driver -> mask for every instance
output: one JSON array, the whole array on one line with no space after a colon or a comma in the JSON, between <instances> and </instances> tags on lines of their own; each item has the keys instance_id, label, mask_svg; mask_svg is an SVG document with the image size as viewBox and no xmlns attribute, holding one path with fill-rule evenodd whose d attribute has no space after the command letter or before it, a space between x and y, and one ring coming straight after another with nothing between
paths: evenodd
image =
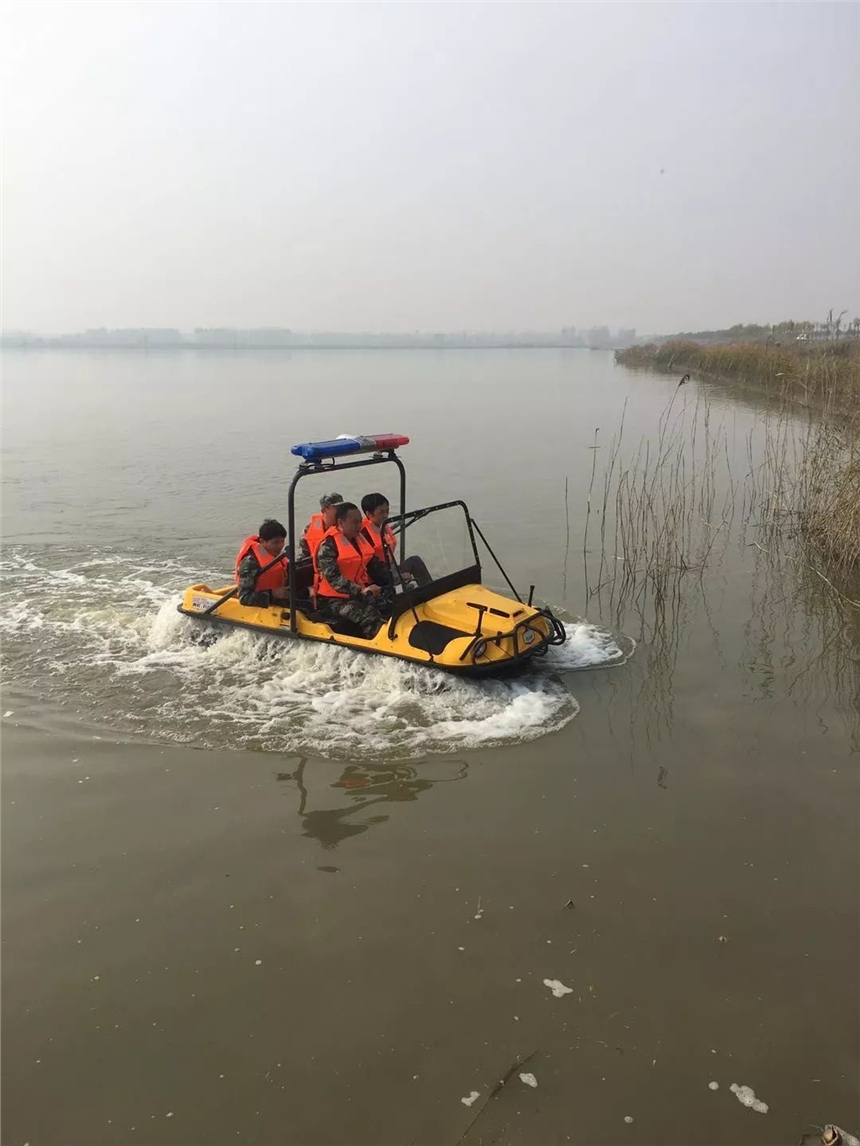
<instances>
[{"instance_id":1,"label":"driver","mask_svg":"<svg viewBox=\"0 0 860 1146\"><path fill-rule=\"evenodd\" d=\"M387 566L376 557L371 546L361 534L362 516L357 506L349 501L337 505L335 513L335 524L327 530L314 555L314 564L317 575L316 590L321 607L330 617L347 619L360 627L363 639L373 639L383 620L380 598L383 589L391 586L391 577Z\"/></svg>"}]
</instances>

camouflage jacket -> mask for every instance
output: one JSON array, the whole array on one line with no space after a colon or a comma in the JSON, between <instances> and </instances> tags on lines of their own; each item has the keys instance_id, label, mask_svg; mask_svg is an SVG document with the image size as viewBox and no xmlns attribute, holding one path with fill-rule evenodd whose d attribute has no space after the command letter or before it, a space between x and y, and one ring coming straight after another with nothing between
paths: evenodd
<instances>
[{"instance_id":1,"label":"camouflage jacket","mask_svg":"<svg viewBox=\"0 0 860 1146\"><path fill-rule=\"evenodd\" d=\"M256 583L262 568L257 558L253 552L249 552L243 559L238 568L238 598L241 605L253 607L269 607L273 602L271 591L267 590L256 591Z\"/></svg>"},{"instance_id":2,"label":"camouflage jacket","mask_svg":"<svg viewBox=\"0 0 860 1146\"><path fill-rule=\"evenodd\" d=\"M317 550L317 560L319 571L337 592L346 594L352 600L366 600L361 586L344 577L339 568L337 547L333 537L328 537L321 542ZM368 563L367 571L371 581L386 588L391 585L391 577L386 565L374 556Z\"/></svg>"}]
</instances>

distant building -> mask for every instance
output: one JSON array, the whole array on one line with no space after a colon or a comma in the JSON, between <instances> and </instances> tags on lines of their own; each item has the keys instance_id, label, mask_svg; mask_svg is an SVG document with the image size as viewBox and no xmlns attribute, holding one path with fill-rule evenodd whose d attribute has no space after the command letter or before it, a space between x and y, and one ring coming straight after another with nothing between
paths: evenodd
<instances>
[{"instance_id":1,"label":"distant building","mask_svg":"<svg viewBox=\"0 0 860 1146\"><path fill-rule=\"evenodd\" d=\"M636 328L620 328L618 332L617 343L622 347L633 346L636 342Z\"/></svg>"},{"instance_id":2,"label":"distant building","mask_svg":"<svg viewBox=\"0 0 860 1146\"><path fill-rule=\"evenodd\" d=\"M609 326L598 326L590 329L586 335L586 344L591 349L607 349L611 347L612 343Z\"/></svg>"}]
</instances>

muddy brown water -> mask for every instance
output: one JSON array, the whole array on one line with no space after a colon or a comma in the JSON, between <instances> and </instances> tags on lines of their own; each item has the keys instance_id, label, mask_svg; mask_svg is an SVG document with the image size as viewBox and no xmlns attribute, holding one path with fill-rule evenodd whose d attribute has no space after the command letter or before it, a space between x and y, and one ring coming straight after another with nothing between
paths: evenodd
<instances>
[{"instance_id":1,"label":"muddy brown water","mask_svg":"<svg viewBox=\"0 0 860 1146\"><path fill-rule=\"evenodd\" d=\"M654 435L674 380L624 371L599 352L225 354L3 354L3 1143L789 1143L827 1121L858 1131L858 668L859 632L789 557L763 554L736 521L712 566L688 579L664 616L588 593L597 557L593 520L583 556L584 512L596 425L600 448L626 405L626 433ZM236 544L268 512L282 513L290 445L302 439L385 429L409 433L410 504L465 496L513 576L562 611L574 639L566 657L510 682L468 685L328 649L265 648L244 634L205 642L172 609L182 584L227 570ZM721 392L710 400L739 473L757 405ZM422 545L456 561L450 537L426 535ZM741 1105L730 1086L750 1086L768 1113ZM306 396L327 392L336 418ZM557 999L543 980L558 980L571 990Z\"/></svg>"}]
</instances>

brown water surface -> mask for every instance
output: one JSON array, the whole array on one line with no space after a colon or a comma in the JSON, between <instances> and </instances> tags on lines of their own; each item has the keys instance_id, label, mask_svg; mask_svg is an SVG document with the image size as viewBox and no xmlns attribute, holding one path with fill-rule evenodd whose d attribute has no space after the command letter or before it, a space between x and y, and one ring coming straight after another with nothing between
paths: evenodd
<instances>
[{"instance_id":1,"label":"brown water surface","mask_svg":"<svg viewBox=\"0 0 860 1146\"><path fill-rule=\"evenodd\" d=\"M812 1123L858 1128L859 837L858 624L789 553L762 553L738 511L706 570L686 576L663 612L598 584L600 538L594 510L583 555L594 428L603 451L626 406L625 436L655 435L676 382L622 371L604 354L567 351L263 355L4 354L3 1083L3 1143L794 1143ZM224 575L236 544L268 511L282 513L290 444L307 438L385 430L410 432L410 504L465 496L519 585L530 583L565 616L572 639L563 656L514 681L470 685L332 650L268 646L247 633L209 642L174 612L178 589L199 575ZM710 414L738 476L760 421L756 404L712 394ZM261 449L240 393L284 409L284 450ZM290 400L329 386L339 417L291 413ZM452 538L428 535L412 548L451 557ZM742 1106L730 1085L751 1086L768 1113ZM558 999L543 980L571 988Z\"/></svg>"}]
</instances>

